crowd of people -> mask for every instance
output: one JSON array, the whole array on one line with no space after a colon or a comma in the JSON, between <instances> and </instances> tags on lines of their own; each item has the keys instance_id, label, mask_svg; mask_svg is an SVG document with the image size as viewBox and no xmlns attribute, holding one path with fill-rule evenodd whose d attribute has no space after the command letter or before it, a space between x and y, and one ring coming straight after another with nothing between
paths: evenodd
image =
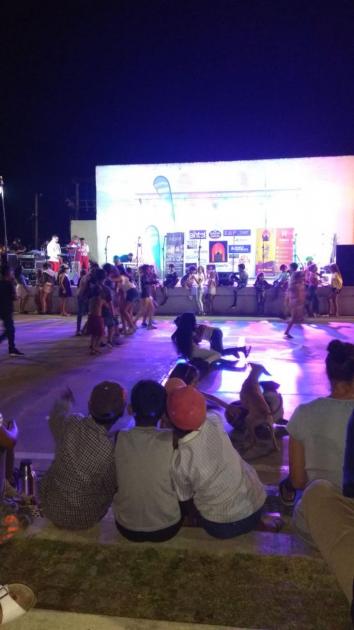
<instances>
[{"instance_id":1,"label":"crowd of people","mask_svg":"<svg viewBox=\"0 0 354 630\"><path fill-rule=\"evenodd\" d=\"M88 400L88 412L85 416L73 412L74 394L67 388L55 402L49 414L49 425L56 444L54 460L41 481L40 499L43 512L57 527L75 530L90 528L101 520L112 505L117 529L124 538L136 542L162 542L174 537L185 522L202 527L209 535L219 539L232 538L256 529L278 532L283 523L266 512L267 493L255 470L241 455L230 440L220 413L215 410L218 400L203 393L199 386L200 375L195 365L186 362L177 364L164 385L148 378L135 384L129 395L119 383L104 381L95 386ZM280 483L280 496L286 505L295 505L293 521L295 531L309 543L317 546L334 571L345 594L351 603L354 570L354 345L335 340L328 345L326 369L330 385L330 395L299 406L288 421L289 445L289 477ZM6 477L11 480L11 466L6 465L9 454L11 464L18 431L15 422L0 427L0 488L3 494ZM257 402L260 365L246 380L241 390L241 404L247 406L246 423L254 424L254 409ZM120 430L114 425L126 412L134 418L134 428ZM232 423L236 403L222 403L227 421ZM264 416L263 422L269 425L269 418ZM267 414L273 416L270 404ZM235 354L244 349L234 348Z\"/></svg>"}]
</instances>

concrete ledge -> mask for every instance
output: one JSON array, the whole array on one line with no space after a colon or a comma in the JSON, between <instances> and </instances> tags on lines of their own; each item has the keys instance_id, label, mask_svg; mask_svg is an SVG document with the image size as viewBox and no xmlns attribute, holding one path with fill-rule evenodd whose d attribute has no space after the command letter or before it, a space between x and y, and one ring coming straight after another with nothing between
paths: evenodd
<instances>
[{"instance_id":1,"label":"concrete ledge","mask_svg":"<svg viewBox=\"0 0 354 630\"><path fill-rule=\"evenodd\" d=\"M69 543L114 545L142 548L147 547L154 547L177 550L187 550L204 553L210 553L218 555L241 553L260 555L293 556L303 556L319 558L319 552L304 543L291 533L280 533L254 532L229 540L217 540L207 534L204 530L197 528L183 527L173 539L164 543L132 543L123 538L117 531L111 510L105 518L96 526L87 530L75 531L64 530L56 527L45 518L36 520L25 532L24 537L48 540L56 540Z\"/></svg>"},{"instance_id":2,"label":"concrete ledge","mask_svg":"<svg viewBox=\"0 0 354 630\"><path fill-rule=\"evenodd\" d=\"M198 624L138 619L131 619L120 617L111 617L98 615L71 613L48 610L35 609L11 624L12 630L111 630L217 630L221 626ZM223 630L248 630L227 626L222 626Z\"/></svg>"}]
</instances>

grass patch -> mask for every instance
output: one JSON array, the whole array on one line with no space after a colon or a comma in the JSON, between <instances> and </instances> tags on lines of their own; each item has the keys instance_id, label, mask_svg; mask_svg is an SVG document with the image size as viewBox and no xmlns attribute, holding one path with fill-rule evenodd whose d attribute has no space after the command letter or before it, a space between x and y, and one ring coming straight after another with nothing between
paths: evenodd
<instances>
[{"instance_id":1,"label":"grass patch","mask_svg":"<svg viewBox=\"0 0 354 630\"><path fill-rule=\"evenodd\" d=\"M18 539L1 548L1 579L2 583L23 581L32 587L38 598L38 607L69 611L186 622L194 622L268 629L343 630L350 628L348 604L322 560L299 557L259 556L247 554L233 554L218 556L194 552L165 549L112 546L32 539Z\"/></svg>"}]
</instances>

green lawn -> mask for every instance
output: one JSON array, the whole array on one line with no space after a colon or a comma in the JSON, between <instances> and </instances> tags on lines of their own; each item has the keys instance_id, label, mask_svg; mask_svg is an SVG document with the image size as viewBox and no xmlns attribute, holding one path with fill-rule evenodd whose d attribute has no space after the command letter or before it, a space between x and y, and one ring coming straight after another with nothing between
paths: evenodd
<instances>
[{"instance_id":1,"label":"green lawn","mask_svg":"<svg viewBox=\"0 0 354 630\"><path fill-rule=\"evenodd\" d=\"M152 619L194 622L268 629L288 629L345 630L350 628L348 605L322 560L299 557L277 557L237 554L219 556L183 551L132 546L125 548L112 545L70 544L56 541L29 539L19 539L9 543L1 549L1 579L2 583L23 581L32 587L38 598L38 607L70 611Z\"/></svg>"}]
</instances>

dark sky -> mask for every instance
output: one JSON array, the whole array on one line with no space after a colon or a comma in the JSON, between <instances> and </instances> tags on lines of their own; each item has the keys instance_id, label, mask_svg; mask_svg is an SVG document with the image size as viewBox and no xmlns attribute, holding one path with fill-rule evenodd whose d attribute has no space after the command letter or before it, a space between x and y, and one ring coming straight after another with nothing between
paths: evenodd
<instances>
[{"instance_id":1,"label":"dark sky","mask_svg":"<svg viewBox=\"0 0 354 630\"><path fill-rule=\"evenodd\" d=\"M34 192L42 192L40 234L43 239L55 230L67 236L69 212L64 203L74 176L93 177L95 164L237 159L354 154L354 3L350 0L130 0L111 3L74 0L70 3L23 0L13 0L1 6L1 91L0 172L5 178L10 239L17 234L31 240Z\"/></svg>"}]
</instances>

